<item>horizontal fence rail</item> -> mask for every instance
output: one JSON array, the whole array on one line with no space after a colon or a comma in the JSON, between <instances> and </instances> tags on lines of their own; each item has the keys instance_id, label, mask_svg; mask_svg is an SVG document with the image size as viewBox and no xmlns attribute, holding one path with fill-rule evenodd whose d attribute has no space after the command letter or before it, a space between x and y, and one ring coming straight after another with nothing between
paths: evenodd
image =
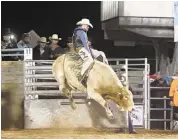
<instances>
[{"instance_id":1,"label":"horizontal fence rail","mask_svg":"<svg viewBox=\"0 0 178 139\"><path fill-rule=\"evenodd\" d=\"M31 59L32 59L33 51L33 49L31 48L15 48L11 49L1 49L1 60L3 56L4 57L19 57L20 56L24 58L24 60Z\"/></svg>"}]
</instances>

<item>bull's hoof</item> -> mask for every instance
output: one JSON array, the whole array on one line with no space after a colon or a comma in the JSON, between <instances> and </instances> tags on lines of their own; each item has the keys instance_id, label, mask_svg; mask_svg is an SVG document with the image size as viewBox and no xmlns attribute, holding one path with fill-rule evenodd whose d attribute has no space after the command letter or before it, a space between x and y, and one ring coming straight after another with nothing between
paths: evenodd
<instances>
[{"instance_id":1,"label":"bull's hoof","mask_svg":"<svg viewBox=\"0 0 178 139\"><path fill-rule=\"evenodd\" d=\"M127 132L125 128L119 128L121 129L117 129L116 128L115 133L126 133Z\"/></svg>"},{"instance_id":2,"label":"bull's hoof","mask_svg":"<svg viewBox=\"0 0 178 139\"><path fill-rule=\"evenodd\" d=\"M75 103L73 103L72 102L71 107L74 111L76 108L76 107Z\"/></svg>"},{"instance_id":3,"label":"bull's hoof","mask_svg":"<svg viewBox=\"0 0 178 139\"><path fill-rule=\"evenodd\" d=\"M129 134L137 134L137 132L135 131L130 131Z\"/></svg>"}]
</instances>

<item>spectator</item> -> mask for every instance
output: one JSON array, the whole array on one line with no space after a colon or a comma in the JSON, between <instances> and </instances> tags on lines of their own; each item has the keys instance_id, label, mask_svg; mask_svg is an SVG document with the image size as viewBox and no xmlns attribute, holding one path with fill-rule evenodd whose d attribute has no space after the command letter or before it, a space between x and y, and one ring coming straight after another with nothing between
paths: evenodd
<instances>
[{"instance_id":1,"label":"spectator","mask_svg":"<svg viewBox=\"0 0 178 139\"><path fill-rule=\"evenodd\" d=\"M3 41L1 41L1 49L8 49L17 48L17 46L16 41L17 43L15 35L12 34L10 30L10 28L5 28L3 31ZM1 58L3 59L1 60L6 61L12 61L17 59L17 57L5 56ZM15 52L6 52L6 54L12 54Z\"/></svg>"},{"instance_id":2,"label":"spectator","mask_svg":"<svg viewBox=\"0 0 178 139\"><path fill-rule=\"evenodd\" d=\"M65 52L71 52L75 51L72 43L72 37L68 37L67 48L65 48Z\"/></svg>"},{"instance_id":3,"label":"spectator","mask_svg":"<svg viewBox=\"0 0 178 139\"><path fill-rule=\"evenodd\" d=\"M26 33L24 33L21 38L21 40L17 45L18 48L32 48L31 44L30 46L30 41L31 37L30 39L30 34Z\"/></svg>"},{"instance_id":4,"label":"spectator","mask_svg":"<svg viewBox=\"0 0 178 139\"><path fill-rule=\"evenodd\" d=\"M3 37L3 41L1 41L1 48L4 49L16 48L16 40L15 36L11 33L10 28L6 28L5 30L4 28Z\"/></svg>"},{"instance_id":5,"label":"spectator","mask_svg":"<svg viewBox=\"0 0 178 139\"><path fill-rule=\"evenodd\" d=\"M36 45L33 49L33 59L36 60L49 60L50 58L50 49L47 45L48 42L47 41L46 37L41 37L39 41L38 42L37 47Z\"/></svg>"},{"instance_id":6,"label":"spectator","mask_svg":"<svg viewBox=\"0 0 178 139\"><path fill-rule=\"evenodd\" d=\"M178 78L177 78L172 81L169 93L170 101L170 105L173 106L173 111L174 115L173 118L177 120L178 118L178 117L175 116L178 115ZM178 77L178 72L174 75Z\"/></svg>"},{"instance_id":7,"label":"spectator","mask_svg":"<svg viewBox=\"0 0 178 139\"><path fill-rule=\"evenodd\" d=\"M161 76L157 76L155 80L153 82L152 81L150 85L153 87L169 87L169 85L165 79L160 77Z\"/></svg>"},{"instance_id":8,"label":"spectator","mask_svg":"<svg viewBox=\"0 0 178 139\"><path fill-rule=\"evenodd\" d=\"M3 32L3 41L1 41L1 48L4 49L17 48L16 46L17 40L14 34L11 33L10 28L5 28Z\"/></svg>"},{"instance_id":9,"label":"spectator","mask_svg":"<svg viewBox=\"0 0 178 139\"><path fill-rule=\"evenodd\" d=\"M51 60L55 60L59 55L60 57L60 55L65 53L65 50L58 45L59 40L63 40L60 38L59 39L57 34L53 34L51 38L50 36L49 39L51 42L50 46L49 44L50 52L50 58Z\"/></svg>"}]
</instances>

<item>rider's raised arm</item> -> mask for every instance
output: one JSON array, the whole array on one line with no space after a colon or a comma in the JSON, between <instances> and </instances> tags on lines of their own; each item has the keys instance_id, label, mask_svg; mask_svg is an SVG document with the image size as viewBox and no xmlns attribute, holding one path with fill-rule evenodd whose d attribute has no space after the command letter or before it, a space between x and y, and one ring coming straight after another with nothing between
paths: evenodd
<instances>
[{"instance_id":1,"label":"rider's raised arm","mask_svg":"<svg viewBox=\"0 0 178 139\"><path fill-rule=\"evenodd\" d=\"M85 49L89 52L90 52L88 46L88 41L86 33L82 30L78 30L76 33L79 38L80 36L80 39Z\"/></svg>"}]
</instances>

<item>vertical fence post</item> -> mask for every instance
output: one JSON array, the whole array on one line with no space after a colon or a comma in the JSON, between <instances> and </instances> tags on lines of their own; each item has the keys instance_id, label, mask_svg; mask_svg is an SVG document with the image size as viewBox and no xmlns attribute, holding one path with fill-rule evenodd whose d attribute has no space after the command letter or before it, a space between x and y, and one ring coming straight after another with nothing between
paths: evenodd
<instances>
[{"instance_id":1,"label":"vertical fence post","mask_svg":"<svg viewBox=\"0 0 178 139\"><path fill-rule=\"evenodd\" d=\"M174 126L173 113L173 107L171 105L171 109L170 113L171 111L170 116L170 121L171 119L170 124L170 129L173 130Z\"/></svg>"},{"instance_id":2,"label":"vertical fence post","mask_svg":"<svg viewBox=\"0 0 178 139\"><path fill-rule=\"evenodd\" d=\"M147 83L148 79L147 81L148 75L147 70L148 70L147 66L148 62L147 63L147 58L145 58L144 62L145 60L144 67L145 65L144 74L144 116L145 122L144 126L145 124L145 129L149 128L148 127L148 88Z\"/></svg>"},{"instance_id":3,"label":"vertical fence post","mask_svg":"<svg viewBox=\"0 0 178 139\"><path fill-rule=\"evenodd\" d=\"M129 89L128 75L128 59L125 59L125 66L124 64L125 72L125 80L126 78L125 82L126 88ZM130 115L129 111L126 111L127 127L130 128L129 125L130 125L129 122L129 115L130 117L129 113Z\"/></svg>"},{"instance_id":4,"label":"vertical fence post","mask_svg":"<svg viewBox=\"0 0 178 139\"><path fill-rule=\"evenodd\" d=\"M126 82L125 80L126 84L127 90L129 87L128 83L129 85L128 78L128 59L125 59L125 70L126 74L125 72L126 76Z\"/></svg>"},{"instance_id":5,"label":"vertical fence post","mask_svg":"<svg viewBox=\"0 0 178 139\"><path fill-rule=\"evenodd\" d=\"M149 101L151 101L150 96L151 96L150 83L149 75L150 71L150 66L149 63L147 69L148 67L148 76L147 74L148 78L147 82L148 88L148 93L147 91L148 95L147 108L147 113L148 115L147 120L148 126L147 124L147 129L150 129L150 117L151 119L150 114L150 106L151 102Z\"/></svg>"},{"instance_id":6,"label":"vertical fence post","mask_svg":"<svg viewBox=\"0 0 178 139\"><path fill-rule=\"evenodd\" d=\"M164 130L168 129L167 128L166 123L167 125L167 123L166 119L167 120L166 116L167 118L166 113L166 98L168 97L164 96L163 98L164 98L163 102L164 100Z\"/></svg>"},{"instance_id":7,"label":"vertical fence post","mask_svg":"<svg viewBox=\"0 0 178 139\"><path fill-rule=\"evenodd\" d=\"M31 74L34 72L31 70L26 70L27 65L28 66L32 66L34 64L32 62L28 62L28 60L32 60L33 54L33 49L31 48L24 48L24 71L25 69L24 74L25 81L24 84L25 91L24 94L27 90L28 91L32 91L32 87L26 87L26 83L31 83L34 81L30 78L26 78L25 75L27 74ZM25 93L24 95L26 96L24 97L27 97Z\"/></svg>"}]
</instances>

